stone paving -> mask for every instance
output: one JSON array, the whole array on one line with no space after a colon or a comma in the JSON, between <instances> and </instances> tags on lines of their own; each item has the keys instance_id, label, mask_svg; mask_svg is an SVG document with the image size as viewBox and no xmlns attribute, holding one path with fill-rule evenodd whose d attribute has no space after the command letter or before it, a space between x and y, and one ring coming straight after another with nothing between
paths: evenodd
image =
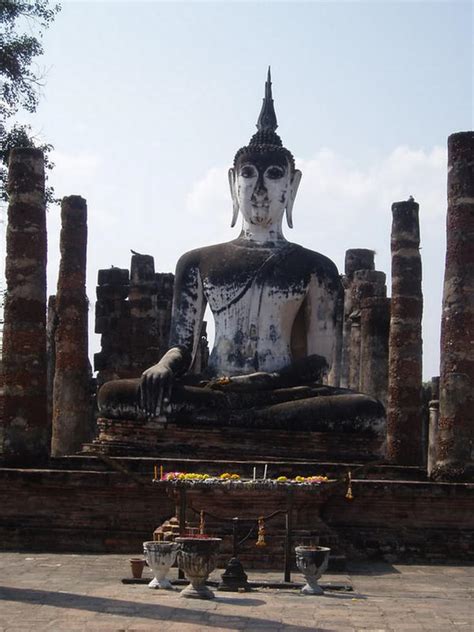
<instances>
[{"instance_id":1,"label":"stone paving","mask_svg":"<svg viewBox=\"0 0 474 632\"><path fill-rule=\"evenodd\" d=\"M0 553L0 632L134 632L157 631L176 632L238 630L261 632L357 632L416 631L447 632L452 630L471 632L474 628L474 566L447 566L393 565L381 563L351 565L346 574L325 575L323 580L352 584L353 592L328 592L322 597L303 596L296 590L258 589L250 593L218 593L214 601L199 601L180 598L178 592L150 590L145 584L122 584L121 579L130 573L127 556L112 555ZM281 574L249 572L249 579L281 579ZM301 577L294 573L293 581L301 581ZM220 570L212 578L219 579Z\"/></svg>"}]
</instances>

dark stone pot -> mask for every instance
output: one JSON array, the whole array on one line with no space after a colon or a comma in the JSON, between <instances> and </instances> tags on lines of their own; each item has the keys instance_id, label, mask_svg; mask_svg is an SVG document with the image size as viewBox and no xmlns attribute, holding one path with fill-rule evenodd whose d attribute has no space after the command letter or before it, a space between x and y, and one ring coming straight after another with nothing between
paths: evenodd
<instances>
[{"instance_id":1,"label":"dark stone pot","mask_svg":"<svg viewBox=\"0 0 474 632\"><path fill-rule=\"evenodd\" d=\"M217 555L221 539L219 538L199 538L179 537L174 540L178 545L178 565L184 572L190 583L180 594L181 597L189 598L210 599L215 597L214 593L205 585L205 583L210 573L215 569L217 562Z\"/></svg>"}]
</instances>

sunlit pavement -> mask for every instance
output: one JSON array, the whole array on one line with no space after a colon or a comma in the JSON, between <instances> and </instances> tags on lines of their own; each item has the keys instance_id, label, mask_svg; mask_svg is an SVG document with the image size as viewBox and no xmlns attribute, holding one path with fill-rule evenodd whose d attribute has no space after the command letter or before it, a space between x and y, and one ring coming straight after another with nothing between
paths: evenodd
<instances>
[{"instance_id":1,"label":"sunlit pavement","mask_svg":"<svg viewBox=\"0 0 474 632\"><path fill-rule=\"evenodd\" d=\"M474 631L474 566L393 565L381 563L351 565L345 574L325 575L322 581L345 583L353 586L353 592L328 592L322 597L304 596L297 590L257 589L250 593L216 593L216 599L208 602L179 598L179 589L172 592L148 589L146 584L123 584L120 579L131 576L127 555L95 555L0 553L0 632L141 631L156 630L183 632L200 630L301 631L341 632L362 630L368 632L423 630L445 632L452 630ZM249 579L282 580L282 574L249 572ZM213 579L220 580L220 570L213 574ZM294 574L291 579L301 581L301 576ZM151 579L150 571L146 569L144 574ZM170 576L177 576L174 568Z\"/></svg>"}]
</instances>

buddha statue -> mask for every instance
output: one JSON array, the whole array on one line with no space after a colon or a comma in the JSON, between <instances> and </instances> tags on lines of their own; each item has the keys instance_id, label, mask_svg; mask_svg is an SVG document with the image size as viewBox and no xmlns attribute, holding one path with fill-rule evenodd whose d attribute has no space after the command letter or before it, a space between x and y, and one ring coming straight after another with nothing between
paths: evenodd
<instances>
[{"instance_id":1,"label":"buddha statue","mask_svg":"<svg viewBox=\"0 0 474 632\"><path fill-rule=\"evenodd\" d=\"M284 236L282 226L284 215L289 227L293 226L293 208L302 174L295 166L294 158L276 133L277 123L272 96L269 70L263 103L255 133L248 145L238 150L228 174L233 206L232 226L242 217L242 230L235 240L186 252L179 260L176 269L169 349L157 364L144 371L140 379L108 382L101 387L98 399L100 413L109 419L165 419L169 422L185 425L228 426L326 432L365 432L380 434L384 427L384 410L380 402L368 396L335 386L337 361L342 286L336 265L325 256L288 241ZM215 340L205 374L195 376L190 370L198 347L206 304L210 306L215 322Z\"/></svg>"}]
</instances>

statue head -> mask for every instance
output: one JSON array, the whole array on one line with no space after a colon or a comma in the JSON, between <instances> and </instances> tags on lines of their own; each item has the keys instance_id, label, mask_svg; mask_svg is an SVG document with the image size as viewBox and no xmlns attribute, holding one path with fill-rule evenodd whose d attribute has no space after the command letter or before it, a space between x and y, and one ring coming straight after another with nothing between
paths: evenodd
<instances>
[{"instance_id":1,"label":"statue head","mask_svg":"<svg viewBox=\"0 0 474 632\"><path fill-rule=\"evenodd\" d=\"M257 126L258 131L251 139L248 145L239 149L234 157L234 166L230 169L228 174L233 204L233 216L231 226L235 225L239 211L248 223L266 226L280 222L285 211L289 228L293 228L292 215L293 205L301 178L301 172L295 168L294 158L290 151L283 146L281 139L276 133L277 123L271 91L271 77L269 68L265 89L265 95Z\"/></svg>"}]
</instances>

